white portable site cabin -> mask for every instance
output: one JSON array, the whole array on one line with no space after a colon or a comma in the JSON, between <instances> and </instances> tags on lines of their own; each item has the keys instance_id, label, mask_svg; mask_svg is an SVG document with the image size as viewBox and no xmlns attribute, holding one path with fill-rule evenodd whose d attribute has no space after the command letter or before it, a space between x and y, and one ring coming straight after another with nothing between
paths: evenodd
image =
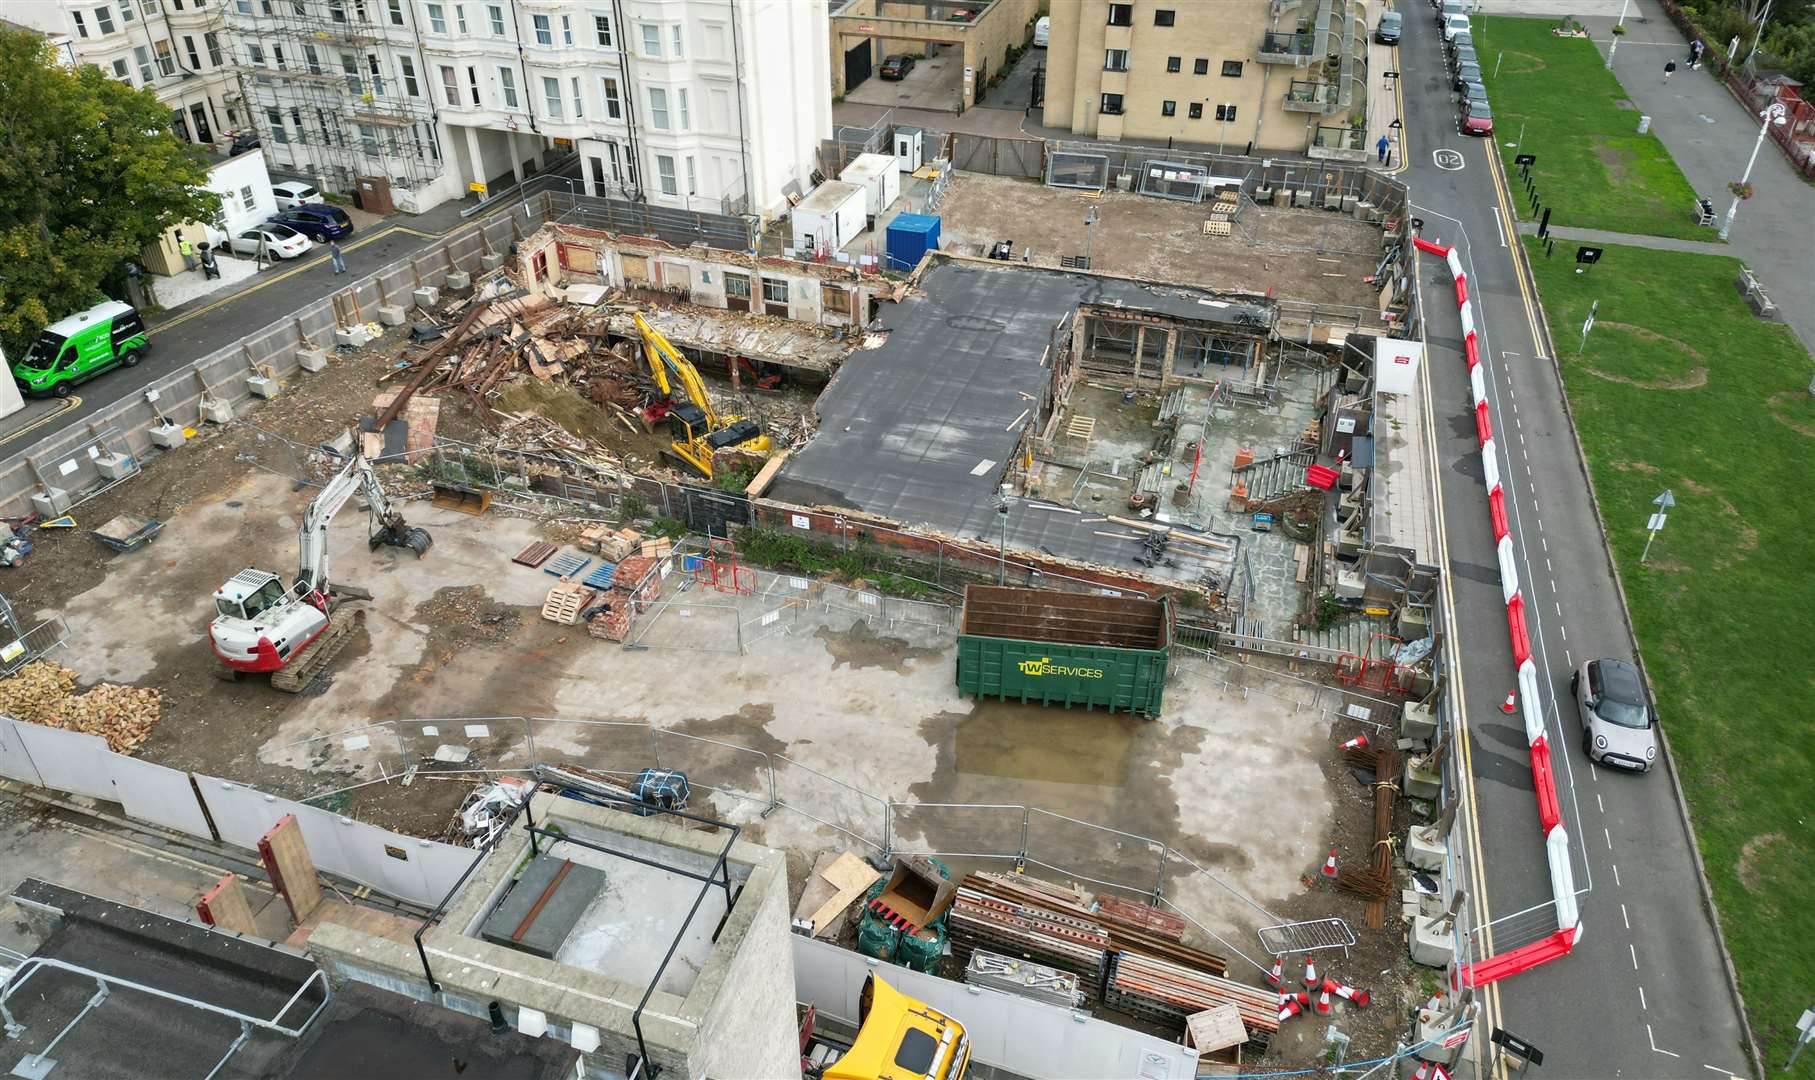
<instances>
[{"instance_id":1,"label":"white portable site cabin","mask_svg":"<svg viewBox=\"0 0 1815 1080\"><path fill-rule=\"evenodd\" d=\"M791 211L792 246L799 257L832 256L863 232L866 226L865 197L862 187L839 181L827 181L816 188Z\"/></svg>"},{"instance_id":2,"label":"white portable site cabin","mask_svg":"<svg viewBox=\"0 0 1815 1080\"><path fill-rule=\"evenodd\" d=\"M840 174L841 181L861 186L865 193L865 213L872 221L895 202L900 193L900 172L898 160L893 154L867 153L856 157Z\"/></svg>"}]
</instances>

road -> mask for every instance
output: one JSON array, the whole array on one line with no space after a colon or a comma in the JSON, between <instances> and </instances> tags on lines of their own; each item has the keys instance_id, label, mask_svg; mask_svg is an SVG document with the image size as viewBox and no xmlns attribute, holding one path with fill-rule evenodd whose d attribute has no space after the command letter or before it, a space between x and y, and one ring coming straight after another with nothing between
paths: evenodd
<instances>
[{"instance_id":1,"label":"road","mask_svg":"<svg viewBox=\"0 0 1815 1080\"><path fill-rule=\"evenodd\" d=\"M1404 174L1426 239L1456 245L1470 286L1518 566L1557 768L1564 824L1571 836L1584 933L1572 955L1489 988L1483 996L1486 1026L1505 1028L1544 1050L1546 1074L1563 1076L1698 1077L1749 1074L1740 1015L1727 985L1715 929L1702 901L1695 858L1668 768L1631 776L1593 767L1580 752L1580 727L1567 688L1571 669L1590 658L1635 654L1534 293L1521 273L1505 183L1488 141L1459 134L1434 19L1427 5L1408 1L1400 61L1410 152ZM1556 928L1522 720L1499 709L1516 682L1451 277L1441 260L1423 259L1420 270L1430 349L1428 370L1454 637L1462 665L1456 684L1465 713L1462 752L1475 809L1468 832L1475 878L1468 887L1478 914L1492 918L1480 956L1519 947Z\"/></svg>"}]
</instances>

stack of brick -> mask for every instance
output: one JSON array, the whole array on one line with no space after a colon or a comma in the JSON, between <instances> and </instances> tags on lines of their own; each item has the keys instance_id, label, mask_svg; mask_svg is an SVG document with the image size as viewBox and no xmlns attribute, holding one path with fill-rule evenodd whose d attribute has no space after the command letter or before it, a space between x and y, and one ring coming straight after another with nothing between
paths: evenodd
<instances>
[{"instance_id":1,"label":"stack of brick","mask_svg":"<svg viewBox=\"0 0 1815 1080\"><path fill-rule=\"evenodd\" d=\"M618 565L611 588L602 599L610 608L588 620L588 633L595 637L622 642L628 635L636 614L653 602L660 593L662 576L654 571L659 559L638 555L625 558Z\"/></svg>"}]
</instances>

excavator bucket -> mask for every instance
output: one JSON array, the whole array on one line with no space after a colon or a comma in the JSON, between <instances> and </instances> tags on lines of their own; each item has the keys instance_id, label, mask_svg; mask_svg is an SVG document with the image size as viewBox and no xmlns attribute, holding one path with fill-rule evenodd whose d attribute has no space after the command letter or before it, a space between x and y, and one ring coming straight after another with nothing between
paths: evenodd
<instances>
[{"instance_id":1,"label":"excavator bucket","mask_svg":"<svg viewBox=\"0 0 1815 1080\"><path fill-rule=\"evenodd\" d=\"M432 537L427 530L417 527L412 527L400 522L396 525L381 526L370 538L370 547L375 550L379 546L393 546L411 549L420 559L432 546Z\"/></svg>"}]
</instances>

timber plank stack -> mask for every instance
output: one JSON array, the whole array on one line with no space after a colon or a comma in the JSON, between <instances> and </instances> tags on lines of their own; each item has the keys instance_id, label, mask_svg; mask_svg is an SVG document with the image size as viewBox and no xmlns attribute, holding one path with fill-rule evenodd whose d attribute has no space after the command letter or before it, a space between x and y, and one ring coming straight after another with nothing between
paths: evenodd
<instances>
[{"instance_id":1,"label":"timber plank stack","mask_svg":"<svg viewBox=\"0 0 1815 1080\"><path fill-rule=\"evenodd\" d=\"M1080 976L1080 989L1089 1003L1104 999L1104 986L1117 959L1127 957L1162 963L1195 976L1216 978L1226 973L1226 958L1182 944L1185 921L1173 913L1116 897L1095 897L1075 885L1063 886L1024 876L976 872L963 878L947 923L955 959L965 963L976 948L1029 960ZM1161 1001L1137 1015L1161 1014L1164 1023L1184 1023ZM1139 991L1126 991L1122 997L1139 1007ZM1265 991L1252 991L1264 999Z\"/></svg>"},{"instance_id":2,"label":"timber plank stack","mask_svg":"<svg viewBox=\"0 0 1815 1080\"><path fill-rule=\"evenodd\" d=\"M1184 1028L1186 1017L1223 1004L1235 1004L1250 1035L1250 1045L1263 1050L1279 1027L1277 994L1156 958L1124 952L1115 956L1103 999L1105 1005L1139 1017Z\"/></svg>"}]
</instances>

